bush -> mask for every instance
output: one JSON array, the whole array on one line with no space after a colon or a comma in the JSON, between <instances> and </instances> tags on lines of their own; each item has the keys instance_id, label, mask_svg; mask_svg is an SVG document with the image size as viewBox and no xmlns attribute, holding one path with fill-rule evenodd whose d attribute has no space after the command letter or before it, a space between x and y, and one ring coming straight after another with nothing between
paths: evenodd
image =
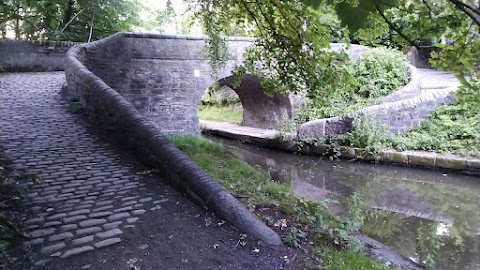
<instances>
[{"instance_id":1,"label":"bush","mask_svg":"<svg viewBox=\"0 0 480 270\"><path fill-rule=\"evenodd\" d=\"M361 117L354 120L354 130L348 133L334 137L328 138L326 142L335 145L342 145L356 147L364 149L366 153L374 154L383 149L391 147L401 151L408 150L418 150L443 152L447 151L466 156L480 157L480 117L477 110L472 110L478 105L460 98L455 104L441 106L433 113L431 117L409 132L405 134L401 134L395 135L391 133L372 119Z\"/></svg>"},{"instance_id":2,"label":"bush","mask_svg":"<svg viewBox=\"0 0 480 270\"><path fill-rule=\"evenodd\" d=\"M354 77L358 84L354 92L359 95L365 98L377 98L385 96L396 90L407 83L409 79L408 69L405 64L406 60L404 56L395 50L383 48L376 48L368 51L358 60L349 65L350 73Z\"/></svg>"},{"instance_id":3,"label":"bush","mask_svg":"<svg viewBox=\"0 0 480 270\"><path fill-rule=\"evenodd\" d=\"M345 85L345 89L339 89L327 97L323 97L317 100L310 100L297 116L296 122L300 124L315 119L344 115L374 104L380 98L387 95L405 85L409 80L409 74L405 57L399 52L395 50L383 48L375 48L365 53L360 59L347 63L347 69L353 78L354 84L349 87Z\"/></svg>"}]
</instances>

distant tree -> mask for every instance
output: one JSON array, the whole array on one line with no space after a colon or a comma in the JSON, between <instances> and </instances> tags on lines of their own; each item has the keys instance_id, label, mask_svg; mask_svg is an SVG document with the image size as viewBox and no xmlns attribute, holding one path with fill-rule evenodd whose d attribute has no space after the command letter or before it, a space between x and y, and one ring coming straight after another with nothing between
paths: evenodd
<instances>
[{"instance_id":1,"label":"distant tree","mask_svg":"<svg viewBox=\"0 0 480 270\"><path fill-rule=\"evenodd\" d=\"M7 27L14 29L16 39L35 39L42 38L81 41L86 41L98 39L112 34L119 31L125 31L129 30L140 22L138 14L139 8L135 1L131 0L117 0L115 1L105 0L5 0L0 2L0 25L4 32Z\"/></svg>"}]
</instances>

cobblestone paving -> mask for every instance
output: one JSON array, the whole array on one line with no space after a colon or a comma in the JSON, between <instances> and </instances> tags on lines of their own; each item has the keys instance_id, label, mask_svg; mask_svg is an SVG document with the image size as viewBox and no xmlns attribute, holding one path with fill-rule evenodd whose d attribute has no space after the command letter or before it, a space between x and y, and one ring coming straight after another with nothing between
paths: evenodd
<instances>
[{"instance_id":1,"label":"cobblestone paving","mask_svg":"<svg viewBox=\"0 0 480 270\"><path fill-rule=\"evenodd\" d=\"M454 86L459 86L460 84L457 78L453 74L448 72L431 69L418 69L420 77L421 84L422 90L427 91L435 89L439 89L446 88Z\"/></svg>"},{"instance_id":2,"label":"cobblestone paving","mask_svg":"<svg viewBox=\"0 0 480 270\"><path fill-rule=\"evenodd\" d=\"M160 204L166 201L161 194L148 192L135 170L121 162L118 155L110 146L87 132L84 122L76 116L67 112L68 104L60 99L59 92L65 81L64 72L0 74L0 143L7 158L13 162L13 168L36 176L38 181L30 184L30 192L24 198L34 214L26 223L29 240L27 244L39 255L35 263L37 267L41 267L55 257L65 258L122 242L123 229L133 227L146 211L154 210Z\"/></svg>"}]
</instances>

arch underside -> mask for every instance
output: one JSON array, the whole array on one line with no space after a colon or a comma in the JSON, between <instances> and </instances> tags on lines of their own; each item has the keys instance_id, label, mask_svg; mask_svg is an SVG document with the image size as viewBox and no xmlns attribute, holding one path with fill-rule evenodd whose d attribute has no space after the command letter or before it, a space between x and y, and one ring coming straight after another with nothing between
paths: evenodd
<instances>
[{"instance_id":1,"label":"arch underside","mask_svg":"<svg viewBox=\"0 0 480 270\"><path fill-rule=\"evenodd\" d=\"M271 96L266 95L259 78L250 74L246 74L243 78L240 85L236 88L232 87L235 78L232 76L227 77L218 81L219 85L227 85L235 91L239 97L243 108L243 118L242 125L266 129L278 129L287 121L292 119L293 113L293 107L290 98L279 93L276 93Z\"/></svg>"}]
</instances>

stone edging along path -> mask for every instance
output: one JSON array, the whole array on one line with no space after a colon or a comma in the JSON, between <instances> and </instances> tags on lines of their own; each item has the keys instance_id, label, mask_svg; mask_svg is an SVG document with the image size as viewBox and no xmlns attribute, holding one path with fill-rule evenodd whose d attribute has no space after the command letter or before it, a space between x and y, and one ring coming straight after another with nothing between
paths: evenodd
<instances>
[{"instance_id":1,"label":"stone edging along path","mask_svg":"<svg viewBox=\"0 0 480 270\"><path fill-rule=\"evenodd\" d=\"M480 159L467 158L450 154L443 154L421 151L407 151L383 150L374 155L369 154L365 155L364 149L342 146L341 145L339 158L346 159L357 159L365 161L373 161L383 163L425 167L436 169L445 169L463 172L467 173L480 174ZM317 145L302 143L297 140L295 134L282 138L278 131L270 130L265 130L247 127L243 127L233 124L200 120L202 132L210 134L238 140L264 147L290 152L297 152L315 155L327 155L331 150L331 146L326 144L321 144Z\"/></svg>"},{"instance_id":2,"label":"stone edging along path","mask_svg":"<svg viewBox=\"0 0 480 270\"><path fill-rule=\"evenodd\" d=\"M120 33L101 40L86 44L76 45L67 52L66 58L65 69L68 87L64 88L66 97L79 101L103 127L112 130L146 162L158 168L161 174L173 184L181 187L240 230L269 244L276 245L282 245L279 235L258 219L223 187L171 143L153 124L140 114L138 110L123 97L87 68L88 64L85 59L86 54L97 49L101 49L110 42L118 42L126 34Z\"/></svg>"}]
</instances>

